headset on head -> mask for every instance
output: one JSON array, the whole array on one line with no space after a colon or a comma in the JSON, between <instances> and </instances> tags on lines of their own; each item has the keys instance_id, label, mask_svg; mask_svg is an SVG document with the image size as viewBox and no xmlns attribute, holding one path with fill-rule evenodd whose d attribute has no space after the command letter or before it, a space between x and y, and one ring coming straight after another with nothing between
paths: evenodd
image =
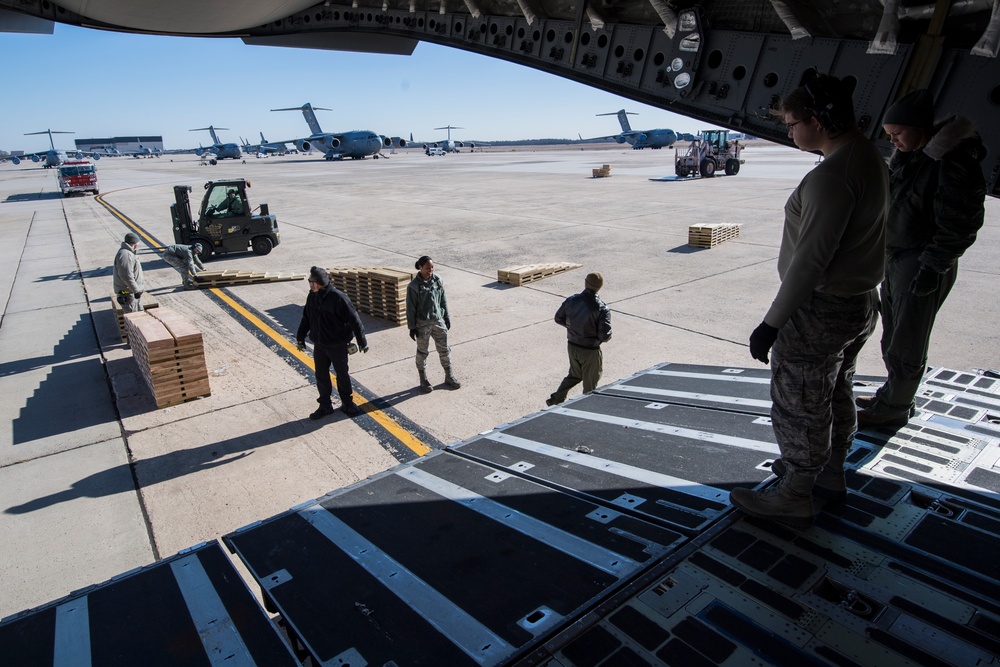
<instances>
[{"instance_id":1,"label":"headset on head","mask_svg":"<svg viewBox=\"0 0 1000 667\"><path fill-rule=\"evenodd\" d=\"M844 81L830 76L818 76L803 85L813 102L811 109L823 126L832 136L850 129L854 126L856 122L851 91Z\"/></svg>"}]
</instances>

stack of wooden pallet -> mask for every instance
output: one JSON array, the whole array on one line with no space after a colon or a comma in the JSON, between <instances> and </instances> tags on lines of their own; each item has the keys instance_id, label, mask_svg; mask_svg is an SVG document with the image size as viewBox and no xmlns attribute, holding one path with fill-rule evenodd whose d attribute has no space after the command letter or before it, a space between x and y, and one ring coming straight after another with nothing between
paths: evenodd
<instances>
[{"instance_id":1,"label":"stack of wooden pallet","mask_svg":"<svg viewBox=\"0 0 1000 667\"><path fill-rule=\"evenodd\" d=\"M689 238L688 245L698 247L711 248L725 241L739 237L741 224L732 223L717 223L713 224L694 225L689 227Z\"/></svg>"},{"instance_id":2,"label":"stack of wooden pallet","mask_svg":"<svg viewBox=\"0 0 1000 667\"><path fill-rule=\"evenodd\" d=\"M396 324L404 324L406 317L406 290L415 273L384 267L334 267L327 269L333 286L346 293L359 311Z\"/></svg>"},{"instance_id":3,"label":"stack of wooden pallet","mask_svg":"<svg viewBox=\"0 0 1000 667\"><path fill-rule=\"evenodd\" d=\"M498 270L498 282L518 286L581 267L581 264L565 262L560 263L513 266Z\"/></svg>"},{"instance_id":4,"label":"stack of wooden pallet","mask_svg":"<svg viewBox=\"0 0 1000 667\"><path fill-rule=\"evenodd\" d=\"M592 173L594 178L608 177L610 176L611 166L610 164L605 164L600 168L593 168Z\"/></svg>"},{"instance_id":5,"label":"stack of wooden pallet","mask_svg":"<svg viewBox=\"0 0 1000 667\"><path fill-rule=\"evenodd\" d=\"M142 375L153 394L158 408L162 408L211 395L209 380L205 358L202 333L182 315L168 308L157 308L152 310L125 314L125 324L131 344L132 352Z\"/></svg>"},{"instance_id":6,"label":"stack of wooden pallet","mask_svg":"<svg viewBox=\"0 0 1000 667\"><path fill-rule=\"evenodd\" d=\"M116 294L111 291L111 300L118 324L123 343L128 343L127 332L125 326L124 312L121 304L118 303ZM152 309L158 307L158 303L156 299L147 292L143 292L140 299L140 303L144 310Z\"/></svg>"},{"instance_id":7,"label":"stack of wooden pallet","mask_svg":"<svg viewBox=\"0 0 1000 667\"><path fill-rule=\"evenodd\" d=\"M308 274L302 274L279 272L259 272L227 269L220 271L200 271L195 278L195 282L199 288L221 287L237 285L300 280L306 278Z\"/></svg>"}]
</instances>

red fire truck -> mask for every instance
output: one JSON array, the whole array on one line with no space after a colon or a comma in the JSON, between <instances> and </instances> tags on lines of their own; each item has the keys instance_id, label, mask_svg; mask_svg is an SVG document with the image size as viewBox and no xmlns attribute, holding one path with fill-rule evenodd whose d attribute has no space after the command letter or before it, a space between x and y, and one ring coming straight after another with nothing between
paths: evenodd
<instances>
[{"instance_id":1,"label":"red fire truck","mask_svg":"<svg viewBox=\"0 0 1000 667\"><path fill-rule=\"evenodd\" d=\"M95 165L86 159L79 161L65 161L58 168L58 177L59 187L64 197L76 193L91 192L95 195L99 194L99 190Z\"/></svg>"}]
</instances>

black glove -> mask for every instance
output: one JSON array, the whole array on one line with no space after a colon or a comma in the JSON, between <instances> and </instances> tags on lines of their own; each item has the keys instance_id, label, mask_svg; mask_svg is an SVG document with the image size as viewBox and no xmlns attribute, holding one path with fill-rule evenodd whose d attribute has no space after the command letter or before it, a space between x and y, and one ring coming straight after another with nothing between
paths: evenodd
<instances>
[{"instance_id":1,"label":"black glove","mask_svg":"<svg viewBox=\"0 0 1000 667\"><path fill-rule=\"evenodd\" d=\"M368 353L369 349L370 348L366 345L364 345L361 349L362 352L364 353Z\"/></svg>"},{"instance_id":2,"label":"black glove","mask_svg":"<svg viewBox=\"0 0 1000 667\"><path fill-rule=\"evenodd\" d=\"M417 329L415 328L409 330L409 333L411 340L416 341L418 333Z\"/></svg>"},{"instance_id":3,"label":"black glove","mask_svg":"<svg viewBox=\"0 0 1000 667\"><path fill-rule=\"evenodd\" d=\"M769 363L768 353L775 342L778 334L778 329L762 322L750 335L749 344L751 355L754 359L766 364Z\"/></svg>"},{"instance_id":4,"label":"black glove","mask_svg":"<svg viewBox=\"0 0 1000 667\"><path fill-rule=\"evenodd\" d=\"M450 318L446 317L444 319L446 330L450 330L451 325L450 320Z\"/></svg>"},{"instance_id":5,"label":"black glove","mask_svg":"<svg viewBox=\"0 0 1000 667\"><path fill-rule=\"evenodd\" d=\"M940 282L940 274L932 269L925 266L921 265L910 285L909 290L914 296L921 297L925 297L933 293L939 288Z\"/></svg>"}]
</instances>

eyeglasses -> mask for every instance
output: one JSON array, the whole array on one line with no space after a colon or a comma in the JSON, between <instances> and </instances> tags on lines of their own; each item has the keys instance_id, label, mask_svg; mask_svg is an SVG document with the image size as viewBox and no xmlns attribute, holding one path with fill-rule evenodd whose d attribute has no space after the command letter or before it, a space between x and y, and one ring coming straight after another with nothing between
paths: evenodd
<instances>
[{"instance_id":1,"label":"eyeglasses","mask_svg":"<svg viewBox=\"0 0 1000 667\"><path fill-rule=\"evenodd\" d=\"M786 126L787 130L791 130L793 128L797 125L811 118L813 116L808 116L804 118L791 123L787 123Z\"/></svg>"},{"instance_id":2,"label":"eyeglasses","mask_svg":"<svg viewBox=\"0 0 1000 667\"><path fill-rule=\"evenodd\" d=\"M318 281L312 279L308 279L308 282L314 284L319 284Z\"/></svg>"}]
</instances>

